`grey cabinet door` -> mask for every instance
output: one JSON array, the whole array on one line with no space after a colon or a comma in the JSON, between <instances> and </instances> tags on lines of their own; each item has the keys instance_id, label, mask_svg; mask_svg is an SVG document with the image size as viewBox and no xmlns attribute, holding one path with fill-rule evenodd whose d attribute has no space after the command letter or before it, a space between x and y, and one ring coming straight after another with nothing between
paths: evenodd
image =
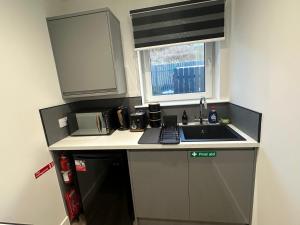
<instances>
[{"instance_id":1,"label":"grey cabinet door","mask_svg":"<svg viewBox=\"0 0 300 225\"><path fill-rule=\"evenodd\" d=\"M149 218L175 220L189 220L188 187L188 163L186 151L152 151L143 151L129 152L130 173L133 191L136 218Z\"/></svg>"},{"instance_id":2,"label":"grey cabinet door","mask_svg":"<svg viewBox=\"0 0 300 225\"><path fill-rule=\"evenodd\" d=\"M94 93L101 92L112 91L116 89L116 82L113 61L112 51L108 19L108 12L101 12L74 16L58 19L48 20L48 26L53 50L61 87L63 95L74 94Z\"/></svg>"},{"instance_id":3,"label":"grey cabinet door","mask_svg":"<svg viewBox=\"0 0 300 225\"><path fill-rule=\"evenodd\" d=\"M216 157L204 157L194 158L191 151L188 153L189 163L189 183L190 205L190 219L194 221L213 222L234 223L249 224L251 219L252 205L254 182L255 158L256 154L254 150L222 150L220 151L216 151Z\"/></svg>"}]
</instances>

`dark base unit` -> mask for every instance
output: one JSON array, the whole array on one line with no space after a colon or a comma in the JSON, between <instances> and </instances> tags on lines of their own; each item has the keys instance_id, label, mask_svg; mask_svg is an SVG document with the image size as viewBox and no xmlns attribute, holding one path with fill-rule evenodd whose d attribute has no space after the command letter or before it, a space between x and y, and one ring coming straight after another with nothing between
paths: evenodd
<instances>
[{"instance_id":1,"label":"dark base unit","mask_svg":"<svg viewBox=\"0 0 300 225\"><path fill-rule=\"evenodd\" d=\"M82 153L74 153L73 156L76 167L77 178L87 225L132 225L134 218L133 204L132 200L128 164L126 151L116 151L86 152Z\"/></svg>"}]
</instances>

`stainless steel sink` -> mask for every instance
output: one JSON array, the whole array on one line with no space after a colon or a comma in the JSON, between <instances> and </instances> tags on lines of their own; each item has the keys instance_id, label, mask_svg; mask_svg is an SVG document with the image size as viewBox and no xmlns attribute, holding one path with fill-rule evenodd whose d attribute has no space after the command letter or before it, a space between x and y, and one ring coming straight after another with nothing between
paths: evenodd
<instances>
[{"instance_id":1,"label":"stainless steel sink","mask_svg":"<svg viewBox=\"0 0 300 225\"><path fill-rule=\"evenodd\" d=\"M180 127L180 140L183 142L194 142L213 141L245 141L245 139L240 135L228 126L226 125L193 125L189 126L184 126Z\"/></svg>"}]
</instances>

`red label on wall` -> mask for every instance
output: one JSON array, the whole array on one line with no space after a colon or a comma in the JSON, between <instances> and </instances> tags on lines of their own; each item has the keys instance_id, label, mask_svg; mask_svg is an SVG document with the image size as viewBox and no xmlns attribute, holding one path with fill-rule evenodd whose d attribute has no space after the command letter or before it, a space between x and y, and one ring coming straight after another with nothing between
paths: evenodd
<instances>
[{"instance_id":1,"label":"red label on wall","mask_svg":"<svg viewBox=\"0 0 300 225\"><path fill-rule=\"evenodd\" d=\"M38 178L48 171L53 167L54 167L54 162L52 162L48 164L42 168L34 174L36 179Z\"/></svg>"}]
</instances>

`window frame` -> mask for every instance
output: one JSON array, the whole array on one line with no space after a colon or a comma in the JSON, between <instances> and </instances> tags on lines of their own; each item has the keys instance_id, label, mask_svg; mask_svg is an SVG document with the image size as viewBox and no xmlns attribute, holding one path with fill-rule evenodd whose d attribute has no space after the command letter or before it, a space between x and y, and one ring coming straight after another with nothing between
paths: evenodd
<instances>
[{"instance_id":1,"label":"window frame","mask_svg":"<svg viewBox=\"0 0 300 225\"><path fill-rule=\"evenodd\" d=\"M211 98L213 97L213 72L215 60L214 59L214 42L205 42L204 54L205 58L205 92L180 94L162 95L156 96L152 95L152 88L151 73L150 58L149 49L139 50L137 53L138 59L139 73L141 92L143 104L146 104L154 102L171 102L192 100L199 99L202 97ZM188 44L192 44L190 43L179 43L176 45ZM160 47L165 47L164 45Z\"/></svg>"}]
</instances>

